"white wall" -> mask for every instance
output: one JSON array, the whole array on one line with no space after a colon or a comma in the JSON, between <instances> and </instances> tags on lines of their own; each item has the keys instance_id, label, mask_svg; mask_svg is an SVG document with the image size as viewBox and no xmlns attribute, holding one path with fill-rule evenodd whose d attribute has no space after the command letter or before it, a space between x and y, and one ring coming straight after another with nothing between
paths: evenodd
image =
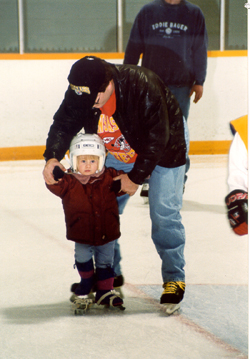
<instances>
[{"instance_id":1,"label":"white wall","mask_svg":"<svg viewBox=\"0 0 250 359\"><path fill-rule=\"evenodd\" d=\"M30 146L45 145L45 143L53 115L60 105L67 87L67 77L71 66L76 60L0 60L0 77L1 81L0 92L0 147ZM214 58L210 57L208 61L208 72L204 90L204 95L198 104L192 104L189 119L190 141L196 141L231 140L231 134L229 130L229 121L243 115L247 114L247 57L222 57ZM121 60L107 60L111 62L121 63Z\"/></svg>"},{"instance_id":2,"label":"white wall","mask_svg":"<svg viewBox=\"0 0 250 359\"><path fill-rule=\"evenodd\" d=\"M192 103L188 120L190 133L190 141L212 141L231 140L232 138L229 128L229 122L234 119L247 114L248 106L248 100L247 61L247 57L220 57L216 58L208 58L208 68L206 81L204 85L204 93L202 99L196 104Z\"/></svg>"}]
</instances>

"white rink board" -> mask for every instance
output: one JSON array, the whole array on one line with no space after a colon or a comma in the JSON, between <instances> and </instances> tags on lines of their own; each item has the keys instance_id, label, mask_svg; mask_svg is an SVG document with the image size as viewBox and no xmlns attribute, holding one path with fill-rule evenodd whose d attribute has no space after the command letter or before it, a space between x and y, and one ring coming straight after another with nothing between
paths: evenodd
<instances>
[{"instance_id":1,"label":"white rink board","mask_svg":"<svg viewBox=\"0 0 250 359\"><path fill-rule=\"evenodd\" d=\"M61 104L68 85L67 78L71 67L75 60L1 60L0 73L2 85L0 89L0 111L1 115L0 130L0 147L37 146L44 146L51 123L53 116ZM231 140L232 136L229 129L229 122L234 119L247 114L247 57L208 57L207 77L204 87L204 95L197 105L192 103L188 121L191 141L220 141ZM113 63L122 63L122 59L106 60Z\"/></svg>"}]
</instances>

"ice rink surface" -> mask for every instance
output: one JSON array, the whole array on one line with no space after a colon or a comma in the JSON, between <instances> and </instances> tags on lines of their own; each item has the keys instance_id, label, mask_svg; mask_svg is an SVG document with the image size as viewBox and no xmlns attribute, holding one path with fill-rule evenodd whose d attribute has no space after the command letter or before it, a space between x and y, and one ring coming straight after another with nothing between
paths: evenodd
<instances>
[{"instance_id":1,"label":"ice rink surface","mask_svg":"<svg viewBox=\"0 0 250 359\"><path fill-rule=\"evenodd\" d=\"M64 217L60 199L49 192L45 187L42 175L44 161L0 162L0 221L1 225L0 280L0 359L69 359L73 358L96 359L204 359L247 358L248 348L248 236L238 237L230 230L225 212L224 198L227 193L227 156L191 156L191 164L183 200L182 216L186 231L186 292L179 315L167 317L159 304L159 300L162 290L161 263L150 236L151 228L148 205L144 204L139 191L130 200L121 219L122 236L120 242L123 257L122 268L126 283L123 288L125 311L109 310L94 306L83 316L74 316L69 300L71 283L78 281L78 275L74 267L74 243L65 240Z\"/></svg>"}]
</instances>

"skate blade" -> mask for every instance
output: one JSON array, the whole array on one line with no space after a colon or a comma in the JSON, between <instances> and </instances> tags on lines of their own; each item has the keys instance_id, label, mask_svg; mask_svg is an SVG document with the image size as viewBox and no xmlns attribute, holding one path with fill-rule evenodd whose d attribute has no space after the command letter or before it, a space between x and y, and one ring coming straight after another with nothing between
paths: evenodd
<instances>
[{"instance_id":1,"label":"skate blade","mask_svg":"<svg viewBox=\"0 0 250 359\"><path fill-rule=\"evenodd\" d=\"M118 310L125 311L126 308L122 305L116 306L111 306L107 304L102 305L101 303L100 306L103 306L105 309L110 310Z\"/></svg>"},{"instance_id":2,"label":"skate blade","mask_svg":"<svg viewBox=\"0 0 250 359\"><path fill-rule=\"evenodd\" d=\"M180 303L176 304L165 303L167 304L162 304L167 315L175 315L179 314L180 310Z\"/></svg>"},{"instance_id":3,"label":"skate blade","mask_svg":"<svg viewBox=\"0 0 250 359\"><path fill-rule=\"evenodd\" d=\"M94 304L92 299L86 298L83 299L79 298L75 300L72 307L73 310L75 315L82 315L86 313L93 304Z\"/></svg>"}]
</instances>

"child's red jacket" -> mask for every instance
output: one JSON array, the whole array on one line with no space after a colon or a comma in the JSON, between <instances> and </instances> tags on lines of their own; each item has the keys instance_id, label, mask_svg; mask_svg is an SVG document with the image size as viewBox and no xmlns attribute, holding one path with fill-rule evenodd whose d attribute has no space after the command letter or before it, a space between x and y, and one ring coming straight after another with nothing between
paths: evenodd
<instances>
[{"instance_id":1,"label":"child's red jacket","mask_svg":"<svg viewBox=\"0 0 250 359\"><path fill-rule=\"evenodd\" d=\"M96 246L105 244L120 237L120 230L118 206L116 198L117 194L111 189L113 182L113 178L124 172L111 168L106 168L104 172L98 177L91 177L87 184L83 184L71 174L65 174L62 179L57 184L51 185L46 184L47 188L53 193L61 198L65 215L66 228L67 232L66 235L67 239L77 242ZM120 192L118 195L125 194Z\"/></svg>"}]
</instances>

